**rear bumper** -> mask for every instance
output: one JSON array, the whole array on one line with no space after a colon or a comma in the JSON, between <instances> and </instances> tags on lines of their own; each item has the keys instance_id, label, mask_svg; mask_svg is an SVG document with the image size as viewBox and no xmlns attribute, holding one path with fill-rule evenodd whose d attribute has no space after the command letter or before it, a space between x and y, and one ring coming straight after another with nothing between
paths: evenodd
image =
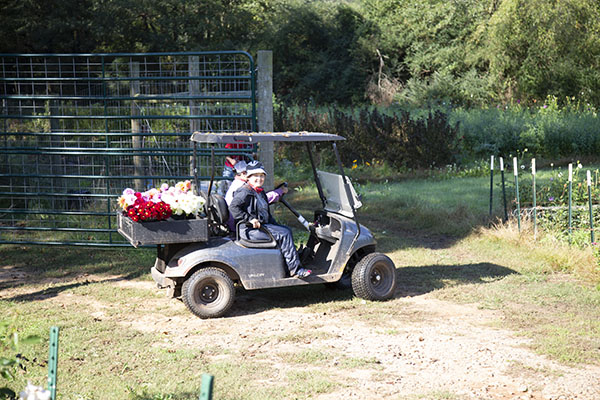
<instances>
[{"instance_id":1,"label":"rear bumper","mask_svg":"<svg viewBox=\"0 0 600 400\"><path fill-rule=\"evenodd\" d=\"M151 275L153 279L156 283L158 287L159 288L163 289L164 288L175 288L175 283L173 279L168 278L162 273L155 266L151 268Z\"/></svg>"}]
</instances>

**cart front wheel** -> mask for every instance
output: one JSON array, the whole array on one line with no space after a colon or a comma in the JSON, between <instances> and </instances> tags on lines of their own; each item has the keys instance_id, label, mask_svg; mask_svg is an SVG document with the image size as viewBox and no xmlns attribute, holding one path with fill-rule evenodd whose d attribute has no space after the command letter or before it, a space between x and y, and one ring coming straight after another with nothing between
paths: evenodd
<instances>
[{"instance_id":1,"label":"cart front wheel","mask_svg":"<svg viewBox=\"0 0 600 400\"><path fill-rule=\"evenodd\" d=\"M205 268L197 271L188 278L182 285L182 298L184 303L192 313L203 319L219 317L223 315L230 309L233 304L235 296L235 292L234 283L223 270L216 268Z\"/></svg>"},{"instance_id":2,"label":"cart front wheel","mask_svg":"<svg viewBox=\"0 0 600 400\"><path fill-rule=\"evenodd\" d=\"M367 255L358 262L353 271L352 276L352 287L356 296L367 300L385 300L391 298L394 294L396 287L396 270L393 261L385 255L381 253L372 253Z\"/></svg>"}]
</instances>

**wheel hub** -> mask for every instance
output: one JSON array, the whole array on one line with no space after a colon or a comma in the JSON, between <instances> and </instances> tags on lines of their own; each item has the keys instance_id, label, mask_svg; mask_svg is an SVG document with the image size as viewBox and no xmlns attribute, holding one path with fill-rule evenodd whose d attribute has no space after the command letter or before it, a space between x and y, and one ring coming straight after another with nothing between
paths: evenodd
<instances>
[{"instance_id":1,"label":"wheel hub","mask_svg":"<svg viewBox=\"0 0 600 400\"><path fill-rule=\"evenodd\" d=\"M201 298L204 302L209 303L215 301L218 296L218 289L216 286L212 285L206 285L201 289L200 294Z\"/></svg>"},{"instance_id":2,"label":"wheel hub","mask_svg":"<svg viewBox=\"0 0 600 400\"><path fill-rule=\"evenodd\" d=\"M377 270L375 270L371 276L371 283L376 286L379 285L382 279L382 277L381 273Z\"/></svg>"}]
</instances>

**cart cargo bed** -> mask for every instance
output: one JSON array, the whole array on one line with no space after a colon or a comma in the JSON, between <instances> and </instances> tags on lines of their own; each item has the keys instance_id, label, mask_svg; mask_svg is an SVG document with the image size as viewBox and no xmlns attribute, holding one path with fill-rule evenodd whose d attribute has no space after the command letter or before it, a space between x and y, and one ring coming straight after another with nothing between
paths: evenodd
<instances>
[{"instance_id":1,"label":"cart cargo bed","mask_svg":"<svg viewBox=\"0 0 600 400\"><path fill-rule=\"evenodd\" d=\"M122 235L135 247L142 245L151 245L181 243L200 242L208 240L208 220L205 218L187 219L177 220L171 219L162 221L150 222L136 222L121 213L117 213L118 232Z\"/></svg>"}]
</instances>

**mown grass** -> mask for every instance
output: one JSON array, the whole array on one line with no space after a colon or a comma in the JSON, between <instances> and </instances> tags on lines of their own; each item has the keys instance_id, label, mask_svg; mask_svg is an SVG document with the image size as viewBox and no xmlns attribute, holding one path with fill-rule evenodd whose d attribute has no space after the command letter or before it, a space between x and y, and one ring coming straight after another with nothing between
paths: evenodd
<instances>
[{"instance_id":1,"label":"mown grass","mask_svg":"<svg viewBox=\"0 0 600 400\"><path fill-rule=\"evenodd\" d=\"M210 340L232 328L228 324L203 325L192 332L194 345L181 345L169 332L151 327L141 330L131 326L132 321L144 321L155 312L183 323L193 317L177 302L163 298L161 294L118 282L146 281L156 253L150 249L95 250L76 248L5 245L1 247L0 271L23 271L28 275L25 283L9 277L0 283L0 290L10 291L0 301L0 316L17 314L22 335L36 334L46 338L51 325L61 326L59 386L62 399L197 399L202 372L215 374L215 399L309 398L353 384L351 378L341 379L334 369L345 371L367 369L377 373L382 367L375 359L349 356L325 347L307 347L311 341L335 339L319 320L292 331L252 335L243 349ZM484 308L497 310L503 315L502 326L530 338L533 350L567 364L600 363L600 293L598 264L590 248L579 249L554 240L551 235L539 234L536 242L526 221L520 234L514 223L490 227L488 218L488 177L439 180L425 179L392 183L363 184L359 188L365 204L359 213L360 222L372 229L380 249L390 255L398 268L399 287L396 299L388 303L367 302L354 298L350 292L326 291L320 286L241 293L232 311L233 318L302 306L307 313L335 316L373 326L376 331L389 336L401 334L401 325L430 318L422 309L407 305L403 297L427 294L452 302L475 303ZM48 341L22 349L30 361L14 382L3 382L16 390L22 388L28 380L41 385L45 380ZM307 218L318 203L315 187L304 186L288 198ZM272 356L250 349L264 341L272 341L287 346L286 350ZM415 398L461 398L451 392L435 391ZM291 214L280 207L276 213L279 219L297 228ZM501 206L496 204L493 212L501 214Z\"/></svg>"}]
</instances>

